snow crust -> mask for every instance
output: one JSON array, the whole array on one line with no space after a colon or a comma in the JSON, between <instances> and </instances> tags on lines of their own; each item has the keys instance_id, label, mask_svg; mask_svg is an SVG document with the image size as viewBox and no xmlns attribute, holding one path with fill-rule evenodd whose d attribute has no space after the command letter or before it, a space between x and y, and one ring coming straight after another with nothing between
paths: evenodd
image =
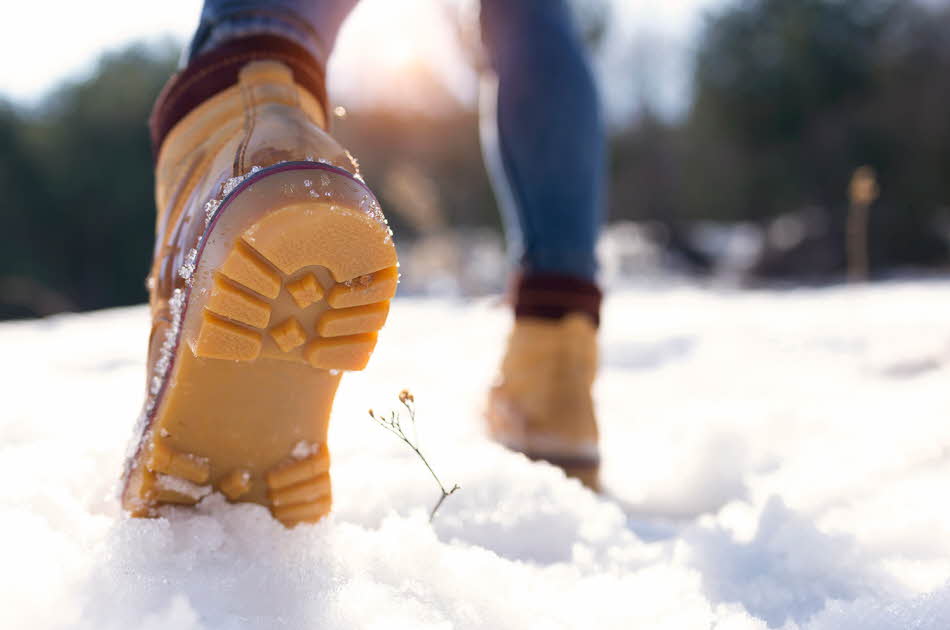
<instances>
[{"instance_id":1,"label":"snow crust","mask_svg":"<svg viewBox=\"0 0 950 630\"><path fill-rule=\"evenodd\" d=\"M158 474L156 484L160 489L172 491L197 500L208 496L212 491L211 485L199 485L184 479L168 475Z\"/></svg>"},{"instance_id":2,"label":"snow crust","mask_svg":"<svg viewBox=\"0 0 950 630\"><path fill-rule=\"evenodd\" d=\"M144 306L1 325L3 412L0 416L0 628L178 629L287 628L618 628L748 630L944 630L950 626L950 448L949 283L921 281L819 290L737 292L689 287L620 289L609 297L603 328L603 373L596 387L609 496L595 496L548 465L528 461L483 439L478 415L509 325L508 313L490 300L467 304L441 299L398 299L368 372L344 375L331 426L335 510L321 523L285 531L259 506L229 505L218 495L207 496L198 509L166 508L162 519L135 520L122 517L114 494L127 440L142 401L148 316ZM397 407L396 394L407 386L415 393L421 445L444 483L463 486L443 504L432 526L426 517L439 492L415 455L365 415Z\"/></svg>"}]
</instances>

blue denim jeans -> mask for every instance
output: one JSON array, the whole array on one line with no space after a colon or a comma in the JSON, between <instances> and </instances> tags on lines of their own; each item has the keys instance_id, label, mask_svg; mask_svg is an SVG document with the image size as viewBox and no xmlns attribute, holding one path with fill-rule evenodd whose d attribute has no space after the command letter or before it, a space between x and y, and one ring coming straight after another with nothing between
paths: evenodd
<instances>
[{"instance_id":1,"label":"blue denim jeans","mask_svg":"<svg viewBox=\"0 0 950 630\"><path fill-rule=\"evenodd\" d=\"M583 45L564 0L481 0L481 34L498 81L483 81L481 136L486 163L504 217L510 250L525 274L561 274L593 281L596 271L595 245L605 212L605 151L604 130L595 84ZM306 47L325 68L341 24L358 0L205 0L200 23L188 53L192 56L213 48L217 43L245 35L265 33L283 35Z\"/></svg>"}]
</instances>

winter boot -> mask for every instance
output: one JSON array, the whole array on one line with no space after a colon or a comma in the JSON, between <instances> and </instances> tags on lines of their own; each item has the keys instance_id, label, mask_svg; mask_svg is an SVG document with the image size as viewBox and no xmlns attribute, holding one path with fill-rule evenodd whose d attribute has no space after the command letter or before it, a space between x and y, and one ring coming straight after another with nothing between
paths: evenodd
<instances>
[{"instance_id":1,"label":"winter boot","mask_svg":"<svg viewBox=\"0 0 950 630\"><path fill-rule=\"evenodd\" d=\"M220 492L230 500L263 504L285 525L318 520L331 509L327 432L330 410L342 371L364 369L385 321L398 279L396 254L389 229L376 200L359 175L355 160L328 135L322 70L303 49L277 36L255 36L234 40L198 58L168 83L156 104L151 123L156 156L157 242L148 284L153 325L149 345L146 401L134 434L123 477L122 504L133 516L153 516L162 504L194 504L209 493Z\"/></svg>"},{"instance_id":2,"label":"winter boot","mask_svg":"<svg viewBox=\"0 0 950 630\"><path fill-rule=\"evenodd\" d=\"M599 467L598 432L591 392L597 369L597 329L600 294L592 284L579 291L554 287L546 289L544 282L532 284L530 280L521 282L515 307L516 318L497 381L489 393L486 415L489 435L496 441L535 460L544 460L557 466L592 489L599 490Z\"/></svg>"}]
</instances>

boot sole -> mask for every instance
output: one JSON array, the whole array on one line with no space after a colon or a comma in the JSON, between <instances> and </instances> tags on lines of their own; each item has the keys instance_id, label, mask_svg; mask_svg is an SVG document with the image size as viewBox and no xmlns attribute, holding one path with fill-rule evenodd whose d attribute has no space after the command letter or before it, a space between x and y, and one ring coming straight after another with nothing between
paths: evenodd
<instances>
[{"instance_id":1,"label":"boot sole","mask_svg":"<svg viewBox=\"0 0 950 630\"><path fill-rule=\"evenodd\" d=\"M397 257L389 229L368 190L342 171L321 164L296 163L263 170L243 183L223 202L206 230L191 273L191 286L184 291L183 316L170 367L132 461L123 494L123 504L135 516L151 516L160 504L193 504L217 490L230 500L263 504L286 526L318 520L330 511L332 500L327 442L329 416L342 371L364 369L375 346L379 329L384 325L398 281ZM312 185L316 178L324 178L320 188Z\"/></svg>"},{"instance_id":2,"label":"boot sole","mask_svg":"<svg viewBox=\"0 0 950 630\"><path fill-rule=\"evenodd\" d=\"M576 479L593 492L601 492L602 488L600 481L600 457L595 446L592 453L566 454L572 446L563 439L545 437L536 431L527 436L524 428L527 424L525 417L517 411L514 405L503 398L498 392L500 388L496 386L490 390L488 403L483 410L483 417L486 421L488 437L508 449L522 454L532 461L543 461L559 468L570 478ZM513 434L504 430L509 427L520 427L519 431ZM575 445L574 450L591 450L589 446L585 447Z\"/></svg>"}]
</instances>

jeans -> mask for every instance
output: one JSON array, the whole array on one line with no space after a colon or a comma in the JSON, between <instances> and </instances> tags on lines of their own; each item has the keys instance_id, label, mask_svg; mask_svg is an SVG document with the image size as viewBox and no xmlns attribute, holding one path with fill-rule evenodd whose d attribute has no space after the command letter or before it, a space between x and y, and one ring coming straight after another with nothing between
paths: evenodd
<instances>
[{"instance_id":1,"label":"jeans","mask_svg":"<svg viewBox=\"0 0 950 630\"><path fill-rule=\"evenodd\" d=\"M605 196L605 136L595 84L583 47L565 0L481 0L481 33L497 80L483 80L481 137L486 164L503 215L510 250L525 274L560 274L593 281L596 271L595 245L604 216ZM200 23L188 53L189 57L213 48L219 42L244 35L267 33L285 36L306 47L325 68L342 22L358 0L205 0Z\"/></svg>"}]
</instances>

